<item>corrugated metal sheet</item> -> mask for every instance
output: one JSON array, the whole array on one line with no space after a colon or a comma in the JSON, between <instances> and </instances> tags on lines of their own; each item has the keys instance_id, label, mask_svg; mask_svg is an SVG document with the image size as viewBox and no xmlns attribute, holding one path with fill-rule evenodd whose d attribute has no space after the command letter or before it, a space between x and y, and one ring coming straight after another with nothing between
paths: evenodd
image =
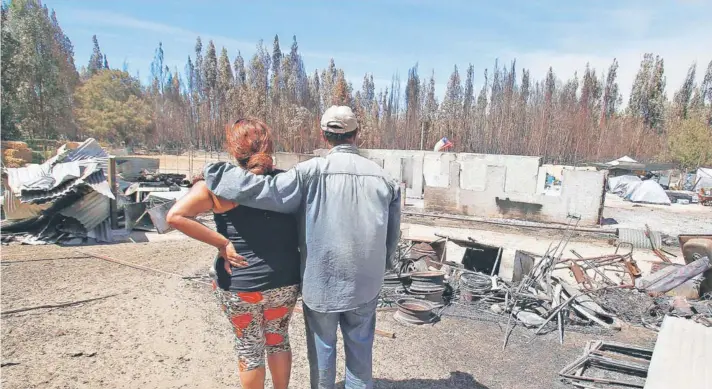
<instances>
[{"instance_id":1,"label":"corrugated metal sheet","mask_svg":"<svg viewBox=\"0 0 712 389\"><path fill-rule=\"evenodd\" d=\"M21 187L21 190L50 190L60 185L65 182L78 178L82 175L82 167L87 168L80 162L71 162L67 163L60 163L52 166L49 172L40 176L34 180L28 182L24 182Z\"/></svg>"},{"instance_id":2,"label":"corrugated metal sheet","mask_svg":"<svg viewBox=\"0 0 712 389\"><path fill-rule=\"evenodd\" d=\"M89 231L95 228L110 216L110 202L109 198L95 191L92 191L73 204L59 211L62 215L76 219Z\"/></svg>"},{"instance_id":3,"label":"corrugated metal sheet","mask_svg":"<svg viewBox=\"0 0 712 389\"><path fill-rule=\"evenodd\" d=\"M24 167L18 168L5 168L8 177L7 182L9 187L16 196L19 196L23 184L34 181L49 173L49 166L47 165L30 164Z\"/></svg>"},{"instance_id":4,"label":"corrugated metal sheet","mask_svg":"<svg viewBox=\"0 0 712 389\"><path fill-rule=\"evenodd\" d=\"M5 202L5 209L9 217L20 220L32 217L53 204L57 208L65 207L59 211L61 215L75 219L87 230L87 235L101 242L113 242L113 234L109 218L109 205L114 196L107 180L109 156L94 139L88 139L73 150L68 150L66 145L60 148L57 155L41 165L30 165L24 168L14 169L6 169L8 174ZM74 197L66 197L71 193L77 193L83 197L76 201ZM51 241L44 238L36 239L31 237L32 242L44 240ZM75 201L67 207L63 205ZM82 228L75 224L78 229Z\"/></svg>"},{"instance_id":5,"label":"corrugated metal sheet","mask_svg":"<svg viewBox=\"0 0 712 389\"><path fill-rule=\"evenodd\" d=\"M85 173L90 173L74 180L66 182L50 191L23 191L21 195L21 202L27 203L41 204L54 201L70 192L78 190L81 185L88 185L95 191L100 193L112 199L114 198L110 187L102 170L96 170L92 172L89 169Z\"/></svg>"},{"instance_id":6,"label":"corrugated metal sheet","mask_svg":"<svg viewBox=\"0 0 712 389\"><path fill-rule=\"evenodd\" d=\"M111 224L109 218L98 225L92 230L88 232L87 236L91 238L95 239L100 242L110 243L114 241L114 236L113 231L111 228Z\"/></svg>"},{"instance_id":7,"label":"corrugated metal sheet","mask_svg":"<svg viewBox=\"0 0 712 389\"><path fill-rule=\"evenodd\" d=\"M95 191L111 199L115 198L112 192L104 171L100 170L84 179L83 178L84 183L89 186Z\"/></svg>"},{"instance_id":8,"label":"corrugated metal sheet","mask_svg":"<svg viewBox=\"0 0 712 389\"><path fill-rule=\"evenodd\" d=\"M89 138L75 149L71 150L67 150L66 145L62 146L58 151L58 155L49 160L50 163L80 161L94 159L99 165L106 175L108 172L108 162L109 156L94 138Z\"/></svg>"},{"instance_id":9,"label":"corrugated metal sheet","mask_svg":"<svg viewBox=\"0 0 712 389\"><path fill-rule=\"evenodd\" d=\"M44 210L50 207L51 204L44 204L40 205L32 204L27 204L21 203L19 199L8 189L4 190L3 203L3 210L7 220L20 220L29 219L39 215Z\"/></svg>"},{"instance_id":10,"label":"corrugated metal sheet","mask_svg":"<svg viewBox=\"0 0 712 389\"><path fill-rule=\"evenodd\" d=\"M147 157L118 157L116 160L117 173L125 180L133 181L140 177L143 170L152 171L158 171L160 166L160 159Z\"/></svg>"},{"instance_id":11,"label":"corrugated metal sheet","mask_svg":"<svg viewBox=\"0 0 712 389\"><path fill-rule=\"evenodd\" d=\"M697 389L709 389L712 385L712 368L710 362L712 358L712 328L706 327L691 320L668 316L664 320L657 339L644 388L649 389L669 389L674 388Z\"/></svg>"},{"instance_id":12,"label":"corrugated metal sheet","mask_svg":"<svg viewBox=\"0 0 712 389\"><path fill-rule=\"evenodd\" d=\"M620 242L631 243L636 248L641 248L652 249L650 240L643 230L619 228L617 231L618 239ZM662 247L662 235L658 232L652 231L652 238L655 243L656 247Z\"/></svg>"},{"instance_id":13,"label":"corrugated metal sheet","mask_svg":"<svg viewBox=\"0 0 712 389\"><path fill-rule=\"evenodd\" d=\"M86 177L99 168L104 172L104 176L108 175L108 155L100 146L96 140L90 138L73 150L67 150L65 145L58 150L58 154L41 165L33 164L20 168L10 168L6 169L8 176L8 183L15 196L21 196L23 190L54 190L73 178L80 177Z\"/></svg>"}]
</instances>

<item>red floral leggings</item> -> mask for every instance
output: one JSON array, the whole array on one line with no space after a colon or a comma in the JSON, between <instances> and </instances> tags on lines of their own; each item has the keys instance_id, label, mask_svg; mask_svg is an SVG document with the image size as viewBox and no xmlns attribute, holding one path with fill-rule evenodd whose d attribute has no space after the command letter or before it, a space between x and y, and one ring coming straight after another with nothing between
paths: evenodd
<instances>
[{"instance_id":1,"label":"red floral leggings","mask_svg":"<svg viewBox=\"0 0 712 389\"><path fill-rule=\"evenodd\" d=\"M236 337L236 347L239 363L239 371L249 371L265 365L265 353L269 355L274 353L290 351L288 330L289 322L299 294L299 285L295 285L272 289L260 292L230 292L215 288L215 284L213 284L214 291L223 311L227 315L233 326Z\"/></svg>"}]
</instances>

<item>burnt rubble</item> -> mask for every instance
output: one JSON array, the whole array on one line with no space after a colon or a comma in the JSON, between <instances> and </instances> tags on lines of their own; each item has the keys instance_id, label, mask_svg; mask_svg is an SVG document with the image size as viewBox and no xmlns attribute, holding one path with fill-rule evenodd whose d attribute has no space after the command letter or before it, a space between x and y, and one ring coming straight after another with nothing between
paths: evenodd
<instances>
[{"instance_id":1,"label":"burnt rubble","mask_svg":"<svg viewBox=\"0 0 712 389\"><path fill-rule=\"evenodd\" d=\"M166 222L166 215L172 204L186 193L190 184L184 174L173 174L159 173L146 167L158 170L158 160L150 158L112 157L93 138L79 144L68 143L58 149L56 155L41 164L30 164L24 167L3 169L2 243L6 244L15 241L25 244L63 244L108 243L128 238L131 230L154 231L161 233L171 231Z\"/></svg>"},{"instance_id":2,"label":"burnt rubble","mask_svg":"<svg viewBox=\"0 0 712 389\"><path fill-rule=\"evenodd\" d=\"M447 316L500 323L506 329L502 341L504 349L514 327L528 328L534 335L557 333L558 342L563 343L566 330L599 335L610 334L628 324L657 330L666 316L685 317L708 326L712 325L712 302L706 297L695 299L663 294L686 282L699 282L699 275L709 267L709 261L706 257L686 266L674 267L674 271L660 272L650 280L642 276L633 258L631 245L619 244L612 254L586 258L566 248L576 226L576 219L572 218L568 228L564 229L560 240L552 243L547 251L537 261L531 260L524 266L525 272L515 281L505 281L491 271L487 273L467 268L462 264L442 260L433 247L437 245L438 239L429 245L421 242L401 241L396 268L385 276L380 298L380 308L395 310L394 318L403 324L434 324L441 317ZM570 270L576 283L554 274L555 270ZM444 236L443 240L458 241Z\"/></svg>"}]
</instances>

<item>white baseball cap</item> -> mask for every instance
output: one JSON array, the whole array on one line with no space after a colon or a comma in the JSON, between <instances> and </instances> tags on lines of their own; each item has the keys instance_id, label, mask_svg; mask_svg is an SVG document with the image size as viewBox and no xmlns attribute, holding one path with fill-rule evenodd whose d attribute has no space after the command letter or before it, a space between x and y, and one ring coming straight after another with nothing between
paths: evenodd
<instances>
[{"instance_id":1,"label":"white baseball cap","mask_svg":"<svg viewBox=\"0 0 712 389\"><path fill-rule=\"evenodd\" d=\"M347 106L337 106L333 105L324 112L321 121L321 129L326 132L330 132L340 134L348 133L358 129L358 122L351 108Z\"/></svg>"}]
</instances>

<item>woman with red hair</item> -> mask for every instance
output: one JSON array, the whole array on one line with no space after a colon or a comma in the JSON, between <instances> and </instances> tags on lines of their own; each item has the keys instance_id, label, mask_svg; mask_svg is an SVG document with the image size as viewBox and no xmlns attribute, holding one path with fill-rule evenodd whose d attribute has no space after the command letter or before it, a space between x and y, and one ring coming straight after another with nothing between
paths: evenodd
<instances>
[{"instance_id":1,"label":"woman with red hair","mask_svg":"<svg viewBox=\"0 0 712 389\"><path fill-rule=\"evenodd\" d=\"M179 200L168 213L167 220L170 225L193 238L216 247L220 251L214 263L215 277L213 284L216 297L234 328L241 384L244 389L263 389L265 380L265 353L275 389L287 389L289 381L292 359L288 336L288 325L299 294L300 270L297 223L295 216L245 207L216 197L206 186L203 180L198 178L188 194ZM273 142L270 129L265 123L254 119L240 119L226 129L227 149L241 167L255 174L272 175L279 173L272 165ZM212 210L217 232L193 219L197 215Z\"/></svg>"}]
</instances>

